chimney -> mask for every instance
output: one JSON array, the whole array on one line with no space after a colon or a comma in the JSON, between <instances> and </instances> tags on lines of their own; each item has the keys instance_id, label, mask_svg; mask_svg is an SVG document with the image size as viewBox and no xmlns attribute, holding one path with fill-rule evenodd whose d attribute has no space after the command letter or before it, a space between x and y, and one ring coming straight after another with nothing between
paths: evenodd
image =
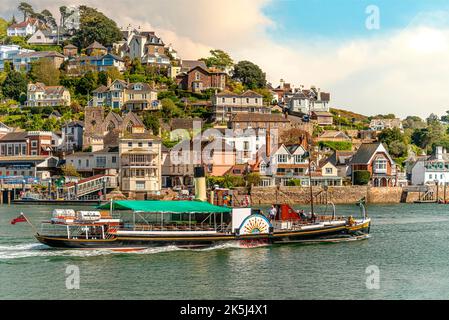
<instances>
[{"instance_id":1,"label":"chimney","mask_svg":"<svg viewBox=\"0 0 449 320\"><path fill-rule=\"evenodd\" d=\"M271 136L269 128L267 131L266 129L266 158L269 159L271 152Z\"/></svg>"},{"instance_id":2,"label":"chimney","mask_svg":"<svg viewBox=\"0 0 449 320\"><path fill-rule=\"evenodd\" d=\"M280 88L283 89L284 89L284 87L285 81L282 79L280 79Z\"/></svg>"}]
</instances>

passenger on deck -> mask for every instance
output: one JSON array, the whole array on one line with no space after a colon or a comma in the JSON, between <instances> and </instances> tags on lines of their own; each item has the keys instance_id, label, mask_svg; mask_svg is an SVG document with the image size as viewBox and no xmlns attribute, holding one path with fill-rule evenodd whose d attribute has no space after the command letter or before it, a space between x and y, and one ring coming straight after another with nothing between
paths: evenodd
<instances>
[{"instance_id":1,"label":"passenger on deck","mask_svg":"<svg viewBox=\"0 0 449 320\"><path fill-rule=\"evenodd\" d=\"M273 204L270 210L269 215L270 220L275 220L277 212L277 211L274 205Z\"/></svg>"}]
</instances>

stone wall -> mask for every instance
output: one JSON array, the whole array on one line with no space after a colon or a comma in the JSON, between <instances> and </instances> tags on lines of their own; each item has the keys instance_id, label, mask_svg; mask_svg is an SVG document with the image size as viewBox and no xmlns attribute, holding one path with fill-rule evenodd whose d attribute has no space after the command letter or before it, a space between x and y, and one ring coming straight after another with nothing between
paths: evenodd
<instances>
[{"instance_id":1,"label":"stone wall","mask_svg":"<svg viewBox=\"0 0 449 320\"><path fill-rule=\"evenodd\" d=\"M403 191L401 187L382 188L376 188L365 186L343 186L339 187L328 187L327 193L322 187L314 187L313 192L316 203L325 203L330 201L336 204L354 204L365 196L367 203L376 204L384 204L401 203L401 199L405 199L406 202L413 202L419 199L419 193L409 193L404 195ZM251 198L254 205L260 205L277 203L300 204L310 204L310 188L294 187L257 187L252 190ZM443 193L440 189L439 197L443 197ZM449 187L448 190L448 195L447 199L449 200ZM240 194L245 191L239 190Z\"/></svg>"}]
</instances>

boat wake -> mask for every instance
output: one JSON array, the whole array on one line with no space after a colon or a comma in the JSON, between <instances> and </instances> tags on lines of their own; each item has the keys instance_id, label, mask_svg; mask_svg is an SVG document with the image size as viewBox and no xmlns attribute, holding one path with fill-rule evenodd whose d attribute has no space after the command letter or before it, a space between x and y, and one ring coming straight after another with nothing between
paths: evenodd
<instances>
[{"instance_id":1,"label":"boat wake","mask_svg":"<svg viewBox=\"0 0 449 320\"><path fill-rule=\"evenodd\" d=\"M335 238L331 238L327 239L325 238L321 239L307 240L303 240L297 243L304 244L315 244L336 243L349 242L365 240L370 238L371 236L368 234L363 234L365 235L347 237Z\"/></svg>"}]
</instances>

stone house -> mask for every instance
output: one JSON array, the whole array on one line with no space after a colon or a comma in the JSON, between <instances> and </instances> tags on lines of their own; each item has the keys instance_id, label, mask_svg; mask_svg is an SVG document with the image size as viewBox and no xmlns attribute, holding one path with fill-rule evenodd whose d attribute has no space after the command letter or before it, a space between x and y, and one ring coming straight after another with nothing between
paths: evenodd
<instances>
[{"instance_id":1,"label":"stone house","mask_svg":"<svg viewBox=\"0 0 449 320\"><path fill-rule=\"evenodd\" d=\"M178 74L176 78L176 82L181 89L194 92L201 92L205 90L210 89L224 90L226 85L226 73L222 71L213 69L206 69L201 66L196 66L188 71Z\"/></svg>"}]
</instances>

